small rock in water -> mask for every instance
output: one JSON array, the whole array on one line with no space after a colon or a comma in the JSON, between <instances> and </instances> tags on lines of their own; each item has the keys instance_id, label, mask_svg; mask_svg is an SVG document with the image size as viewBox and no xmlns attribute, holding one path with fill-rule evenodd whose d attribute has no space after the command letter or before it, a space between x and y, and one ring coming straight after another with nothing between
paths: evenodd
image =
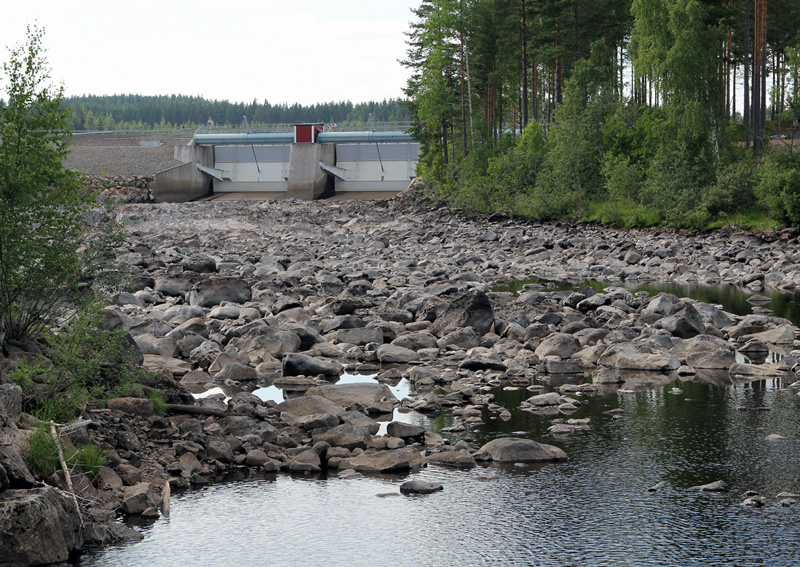
<instances>
[{"instance_id":1,"label":"small rock in water","mask_svg":"<svg viewBox=\"0 0 800 567\"><path fill-rule=\"evenodd\" d=\"M765 439L765 440L770 441L783 441L788 440L788 438L778 434L769 434Z\"/></svg>"},{"instance_id":2,"label":"small rock in water","mask_svg":"<svg viewBox=\"0 0 800 567\"><path fill-rule=\"evenodd\" d=\"M679 395L683 393L683 392L684 391L679 388L675 387L670 390L670 393L674 395Z\"/></svg>"},{"instance_id":3,"label":"small rock in water","mask_svg":"<svg viewBox=\"0 0 800 567\"><path fill-rule=\"evenodd\" d=\"M767 501L763 496L753 496L745 499L741 504L742 506L753 507L762 507L766 505Z\"/></svg>"},{"instance_id":4,"label":"small rock in water","mask_svg":"<svg viewBox=\"0 0 800 567\"><path fill-rule=\"evenodd\" d=\"M721 480L719 480L714 482L703 485L699 485L691 487L690 489L695 490L706 492L728 492L728 484Z\"/></svg>"},{"instance_id":5,"label":"small rock in water","mask_svg":"<svg viewBox=\"0 0 800 567\"><path fill-rule=\"evenodd\" d=\"M756 294L749 297L746 301L749 303L753 304L768 303L772 301L772 299L768 297L761 295Z\"/></svg>"},{"instance_id":6,"label":"small rock in water","mask_svg":"<svg viewBox=\"0 0 800 567\"><path fill-rule=\"evenodd\" d=\"M439 483L433 483L424 481L415 480L404 482L400 487L400 492L404 494L429 494L443 490L443 485Z\"/></svg>"}]
</instances>

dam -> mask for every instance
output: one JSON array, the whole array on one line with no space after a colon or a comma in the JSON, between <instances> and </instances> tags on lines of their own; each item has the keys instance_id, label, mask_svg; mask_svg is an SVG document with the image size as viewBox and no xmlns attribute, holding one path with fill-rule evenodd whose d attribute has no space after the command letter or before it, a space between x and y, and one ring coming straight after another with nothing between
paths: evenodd
<instances>
[{"instance_id":1,"label":"dam","mask_svg":"<svg viewBox=\"0 0 800 567\"><path fill-rule=\"evenodd\" d=\"M349 192L397 192L405 189L416 175L419 145L408 132L400 131L377 131L374 127L366 132L340 131L323 123L294 124L289 132L251 132L249 126L244 133L225 133L197 130L189 144L175 146L175 158L182 164L157 173L151 186L156 202L183 202L214 194L260 192L285 193L287 197L308 200Z\"/></svg>"}]
</instances>

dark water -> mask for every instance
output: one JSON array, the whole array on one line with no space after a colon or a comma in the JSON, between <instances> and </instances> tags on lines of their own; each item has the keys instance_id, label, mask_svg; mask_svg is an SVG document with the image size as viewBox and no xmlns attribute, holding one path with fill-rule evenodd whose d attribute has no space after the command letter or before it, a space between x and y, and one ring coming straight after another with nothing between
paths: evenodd
<instances>
[{"instance_id":1,"label":"dark water","mask_svg":"<svg viewBox=\"0 0 800 567\"><path fill-rule=\"evenodd\" d=\"M376 477L346 480L330 477L306 479L284 475L226 482L172 497L172 516L142 527L145 540L83 557L80 566L255 565L397 566L514 565L561 566L690 566L800 566L800 506L783 508L774 497L781 491L800 493L800 397L777 379L729 387L680 381L639 393L614 391L578 399L589 401L570 417L591 419L590 429L559 438L548 437L546 430L558 416L537 415L517 409L532 392L503 386L495 391L495 402L512 410L508 422L484 409L484 423L451 436L453 442L465 437L475 447L497 436L515 435L557 445L569 454L569 463L538 466L483 466L467 471L431 465L410 477L443 483L444 491L424 497L399 496L398 485L409 477ZM438 432L458 421L447 411L431 421L419 414L395 414ZM689 487L717 480L727 481L731 492L721 495L698 493ZM748 489L766 496L769 504L757 510L740 506ZM623 419L614 420L606 410L622 408ZM766 441L773 432L789 438L784 441ZM667 484L655 493L646 489L662 480Z\"/></svg>"}]
</instances>

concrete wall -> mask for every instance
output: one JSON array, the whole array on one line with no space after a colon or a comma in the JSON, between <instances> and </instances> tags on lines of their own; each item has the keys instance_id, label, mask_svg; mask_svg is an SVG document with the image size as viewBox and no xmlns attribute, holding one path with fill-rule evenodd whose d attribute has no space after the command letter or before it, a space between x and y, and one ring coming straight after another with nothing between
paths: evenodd
<instances>
[{"instance_id":1,"label":"concrete wall","mask_svg":"<svg viewBox=\"0 0 800 567\"><path fill-rule=\"evenodd\" d=\"M287 195L291 198L310 200L318 199L324 193L328 180L328 174L318 166L320 161L328 165L335 165L335 149L334 144L294 144L291 149L289 175L287 187Z\"/></svg>"},{"instance_id":2,"label":"concrete wall","mask_svg":"<svg viewBox=\"0 0 800 567\"><path fill-rule=\"evenodd\" d=\"M187 202L208 195L212 190L211 178L196 168L197 163L209 167L214 167L214 150L213 146L180 145L175 147L174 155L176 159L188 162L157 173L154 180L150 185L155 202Z\"/></svg>"}]
</instances>

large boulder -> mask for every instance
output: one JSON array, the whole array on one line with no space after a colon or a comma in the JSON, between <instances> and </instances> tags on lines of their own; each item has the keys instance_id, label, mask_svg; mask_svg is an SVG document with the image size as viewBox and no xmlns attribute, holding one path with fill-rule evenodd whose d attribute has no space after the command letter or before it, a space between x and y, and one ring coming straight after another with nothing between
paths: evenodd
<instances>
[{"instance_id":1,"label":"large boulder","mask_svg":"<svg viewBox=\"0 0 800 567\"><path fill-rule=\"evenodd\" d=\"M579 339L570 334L562 333L553 333L541 341L535 350L535 354L542 358L549 356L557 356L561 358L569 358L575 353L579 351L581 347Z\"/></svg>"},{"instance_id":2,"label":"large boulder","mask_svg":"<svg viewBox=\"0 0 800 567\"><path fill-rule=\"evenodd\" d=\"M473 456L476 460L500 462L548 462L567 461L567 454L561 449L552 445L542 444L529 439L505 437L492 440L481 447Z\"/></svg>"},{"instance_id":3,"label":"large boulder","mask_svg":"<svg viewBox=\"0 0 800 567\"><path fill-rule=\"evenodd\" d=\"M308 395L295 398L291 398L282 402L277 405L277 409L282 413L286 413L298 417L307 416L315 414L329 414L340 415L345 412L345 408L340 404L318 395Z\"/></svg>"},{"instance_id":4,"label":"large boulder","mask_svg":"<svg viewBox=\"0 0 800 567\"><path fill-rule=\"evenodd\" d=\"M157 506L158 498L154 488L150 483L144 482L140 482L133 486L125 487L123 492L122 509L126 514L134 516L140 515L147 510ZM191 455L191 453L186 453L186 455Z\"/></svg>"},{"instance_id":5,"label":"large boulder","mask_svg":"<svg viewBox=\"0 0 800 567\"><path fill-rule=\"evenodd\" d=\"M11 445L0 444L0 465L4 470L6 487L15 488L30 488L36 486L37 482L26 466L22 457L18 451Z\"/></svg>"},{"instance_id":6,"label":"large boulder","mask_svg":"<svg viewBox=\"0 0 800 567\"><path fill-rule=\"evenodd\" d=\"M381 384L373 382L316 386L306 391L307 396L320 396L328 399L342 406L348 407L358 403L365 408L370 414L379 413L391 413L398 400L386 384Z\"/></svg>"},{"instance_id":7,"label":"large boulder","mask_svg":"<svg viewBox=\"0 0 800 567\"><path fill-rule=\"evenodd\" d=\"M315 358L301 353L288 353L283 356L282 367L284 376L315 376L321 374L327 376L338 376L342 373L343 367L337 362Z\"/></svg>"},{"instance_id":8,"label":"large boulder","mask_svg":"<svg viewBox=\"0 0 800 567\"><path fill-rule=\"evenodd\" d=\"M314 442L324 442L333 447L341 447L352 450L357 448L366 449L370 444L370 434L366 429L346 423L334 427L322 429L313 432L312 437Z\"/></svg>"},{"instance_id":9,"label":"large boulder","mask_svg":"<svg viewBox=\"0 0 800 567\"><path fill-rule=\"evenodd\" d=\"M254 327L245 333L242 337L231 340L229 344L234 347L240 352L251 353L254 355L259 352L268 354L272 357L279 358L287 353L296 352L301 345L301 338L294 332L264 325L260 325Z\"/></svg>"},{"instance_id":10,"label":"large boulder","mask_svg":"<svg viewBox=\"0 0 800 567\"><path fill-rule=\"evenodd\" d=\"M377 357L380 362L385 363L406 363L420 360L419 354L415 351L402 346L391 344L381 344L377 350Z\"/></svg>"},{"instance_id":11,"label":"large boulder","mask_svg":"<svg viewBox=\"0 0 800 567\"><path fill-rule=\"evenodd\" d=\"M705 328L705 324L698 312L692 304L682 301L680 301L673 306L668 315L661 320L661 327L676 337L687 339L703 333Z\"/></svg>"},{"instance_id":12,"label":"large boulder","mask_svg":"<svg viewBox=\"0 0 800 567\"><path fill-rule=\"evenodd\" d=\"M214 307L221 304L224 301L241 304L251 300L252 294L250 286L247 282L239 278L233 277L212 277L201 281L195 284L190 291L188 298L189 304L202 307Z\"/></svg>"},{"instance_id":13,"label":"large boulder","mask_svg":"<svg viewBox=\"0 0 800 567\"><path fill-rule=\"evenodd\" d=\"M607 366L619 369L666 372L670 372L679 368L680 362L676 356L662 348L641 342L631 342L629 343L620 343L611 345L600 357L597 362L597 366Z\"/></svg>"},{"instance_id":14,"label":"large boulder","mask_svg":"<svg viewBox=\"0 0 800 567\"><path fill-rule=\"evenodd\" d=\"M0 427L4 427L11 423L15 423L20 416L22 405L22 388L16 384L0 384Z\"/></svg>"},{"instance_id":15,"label":"large boulder","mask_svg":"<svg viewBox=\"0 0 800 567\"><path fill-rule=\"evenodd\" d=\"M72 499L53 487L45 486L40 488L26 489L15 489L4 491L0 500L0 565L5 567L53 564L67 561L72 553L82 547L83 541L80 516Z\"/></svg>"},{"instance_id":16,"label":"large boulder","mask_svg":"<svg viewBox=\"0 0 800 567\"><path fill-rule=\"evenodd\" d=\"M400 449L375 451L370 450L353 457L341 459L338 464L338 470L352 469L362 473L388 473L405 471L422 467L425 463L424 457L414 448L405 447Z\"/></svg>"},{"instance_id":17,"label":"large boulder","mask_svg":"<svg viewBox=\"0 0 800 567\"><path fill-rule=\"evenodd\" d=\"M431 328L432 332L439 337L441 337L458 328L465 327L472 327L481 335L487 334L494 323L494 311L488 296L484 291L473 289L456 298L450 302L441 314L437 316Z\"/></svg>"}]
</instances>

